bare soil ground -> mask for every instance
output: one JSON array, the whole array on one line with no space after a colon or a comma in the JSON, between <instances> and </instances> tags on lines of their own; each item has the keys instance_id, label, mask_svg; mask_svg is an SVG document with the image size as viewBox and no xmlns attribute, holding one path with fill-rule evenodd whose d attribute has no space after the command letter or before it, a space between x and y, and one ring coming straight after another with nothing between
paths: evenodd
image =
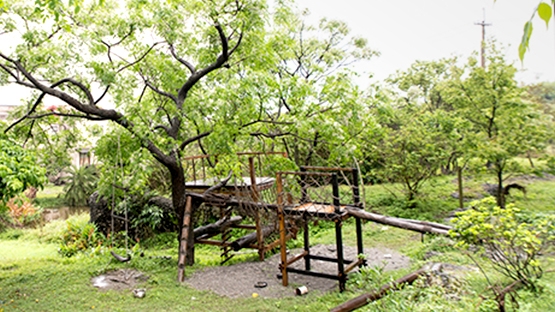
<instances>
[{"instance_id":1,"label":"bare soil ground","mask_svg":"<svg viewBox=\"0 0 555 312\"><path fill-rule=\"evenodd\" d=\"M295 289L300 286L306 286L309 292L316 291L323 292L338 290L338 283L334 280L289 273L289 287L283 287L281 279L278 280L280 255L276 254L262 262L247 262L226 266L210 267L192 274L186 281L189 285L197 289L212 291L216 294L233 298L243 298L250 297L255 293L264 298L279 298L295 295ZM401 254L396 251L385 248L366 248L364 252L369 266L383 266L385 270L393 270L410 267L410 258ZM311 270L332 274L337 274L337 263L311 260ZM316 245L311 248L311 254L329 257L336 257L336 250L334 245ZM356 260L356 247L344 246L345 260ZM304 269L304 261L300 260L291 266L295 268ZM299 254L301 249L290 250L290 255ZM267 283L267 287L259 288L255 287L259 283Z\"/></svg>"},{"instance_id":2,"label":"bare soil ground","mask_svg":"<svg viewBox=\"0 0 555 312\"><path fill-rule=\"evenodd\" d=\"M258 261L252 262L245 262L233 265L210 267L194 273L186 279L186 283L197 289L211 291L219 295L234 298L242 298L251 297L254 293L263 298L281 298L295 295L295 288L302 286L307 286L309 292L325 292L338 290L338 284L335 280L289 273L289 287L282 287L282 280L278 278L279 272L280 255L276 254L262 262ZM133 269L118 269L92 278L91 283L96 287L102 290L124 290L137 288L149 278L145 274ZM368 266L380 266L387 270L393 270L410 267L410 258L401 254L396 251L385 248L368 248L364 250ZM311 260L311 267L313 271L337 275L337 264L318 260ZM332 245L318 245L311 247L310 254L336 258L336 247ZM344 246L344 259L349 260L355 260L357 256L356 247ZM304 261L300 260L290 267L304 269ZM289 257L301 253L301 249L290 250ZM262 283L268 285L261 288L255 287Z\"/></svg>"},{"instance_id":3,"label":"bare soil ground","mask_svg":"<svg viewBox=\"0 0 555 312\"><path fill-rule=\"evenodd\" d=\"M148 277L142 273L136 270L132 269L121 269L112 271L106 273L92 278L91 283L96 287L102 290L118 290L131 289L140 284L146 281Z\"/></svg>"}]
</instances>

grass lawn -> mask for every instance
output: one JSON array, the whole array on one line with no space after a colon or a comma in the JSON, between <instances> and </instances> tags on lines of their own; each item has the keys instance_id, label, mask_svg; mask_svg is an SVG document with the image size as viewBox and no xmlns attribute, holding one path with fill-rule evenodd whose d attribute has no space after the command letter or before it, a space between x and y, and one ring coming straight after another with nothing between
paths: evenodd
<instances>
[{"instance_id":1,"label":"grass lawn","mask_svg":"<svg viewBox=\"0 0 555 312\"><path fill-rule=\"evenodd\" d=\"M42 189L38 191L35 198L33 202L36 206L43 208L58 208L62 207L67 206L63 197L63 186L57 186L49 184Z\"/></svg>"},{"instance_id":2,"label":"grass lawn","mask_svg":"<svg viewBox=\"0 0 555 312\"><path fill-rule=\"evenodd\" d=\"M65 227L64 221L54 221L41 229L11 230L0 234L0 312L15 311L271 311L326 311L364 292L368 292L429 262L441 262L468 266L472 265L471 260L453 247L449 239L426 236L422 244L420 234L368 222L364 223L364 247L384 247L397 250L412 258L412 268L383 273L379 267L371 267L351 276L345 293L333 292L325 294L310 291L307 295L280 299L249 298L233 299L205 291L200 291L176 282L177 245L173 239L169 240L161 236L142 245L146 257L135 257L128 263L117 263L105 248L101 253L80 253L68 259L58 254L59 234ZM361 311L493 311L483 295L489 294L488 285L482 274L474 269L458 274L453 289L446 289L436 284L427 287L420 281L362 308ZM449 195L457 189L452 177L444 177L429 183L423 191L425 195L415 208L407 208L383 186L371 186L366 188L364 194L367 201L367 209L379 212L414 218L440 220L451 210L457 207L457 200ZM134 268L143 272L151 278L142 286L148 290L144 299L134 298L129 290L121 291L100 291L91 285L91 278L105 272L120 268ZM553 181L534 180L527 183L527 195L516 193L509 198L525 211L555 213L554 197L550 191L555 185ZM520 311L555 311L555 273L546 273L542 281L543 291L536 295L523 290L519 292ZM187 274L206 267L217 265L219 258L218 249L200 245L196 250L197 260L195 266L187 268ZM334 244L333 222L321 222L311 228L312 244ZM348 220L344 225L345 245L355 246L354 222ZM469 180L466 185L473 194L479 194L481 182ZM547 254L543 258L546 262L545 270L555 270L553 254ZM496 280L504 279L491 272L490 277ZM300 242L292 242L290 247L297 247ZM241 261L245 258L236 257L233 261ZM160 257L170 255L171 259Z\"/></svg>"}]
</instances>

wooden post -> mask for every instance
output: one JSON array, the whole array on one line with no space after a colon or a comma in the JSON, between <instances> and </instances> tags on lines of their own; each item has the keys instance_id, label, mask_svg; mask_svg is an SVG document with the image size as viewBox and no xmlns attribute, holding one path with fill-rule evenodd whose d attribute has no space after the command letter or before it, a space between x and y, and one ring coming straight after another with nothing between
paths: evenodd
<instances>
[{"instance_id":1,"label":"wooden post","mask_svg":"<svg viewBox=\"0 0 555 312\"><path fill-rule=\"evenodd\" d=\"M181 230L181 237L179 254L178 261L178 282L184 282L185 276L185 267L188 241L188 237L191 218L192 206L192 198L189 196L187 196L185 210L183 220L183 226Z\"/></svg>"},{"instance_id":2,"label":"wooden post","mask_svg":"<svg viewBox=\"0 0 555 312\"><path fill-rule=\"evenodd\" d=\"M352 168L353 190L353 199L355 206L359 206L361 199L360 200L359 181L358 172L356 168ZM357 254L360 255L364 254L363 246L362 231L362 223L361 218L355 217L356 228L357 248ZM359 268L363 266L367 263L363 261L359 264Z\"/></svg>"},{"instance_id":3,"label":"wooden post","mask_svg":"<svg viewBox=\"0 0 555 312\"><path fill-rule=\"evenodd\" d=\"M345 290L346 278L344 267L343 242L342 244L342 220L339 214L340 212L340 199L338 181L337 176L334 172L331 177L334 210L336 214L335 221L336 242L337 258L338 272L340 292L342 292Z\"/></svg>"},{"instance_id":4,"label":"wooden post","mask_svg":"<svg viewBox=\"0 0 555 312\"><path fill-rule=\"evenodd\" d=\"M193 177L193 181L196 181L197 180L196 173L195 163L195 159L192 159L192 169Z\"/></svg>"},{"instance_id":5,"label":"wooden post","mask_svg":"<svg viewBox=\"0 0 555 312\"><path fill-rule=\"evenodd\" d=\"M276 176L277 199L279 224L280 245L281 263L280 267L282 275L282 286L288 286L287 263L286 238L286 232L284 211L283 202L283 195L282 174L278 172Z\"/></svg>"},{"instance_id":6,"label":"wooden post","mask_svg":"<svg viewBox=\"0 0 555 312\"><path fill-rule=\"evenodd\" d=\"M264 261L265 254L264 247L264 237L262 228L261 223L259 209L256 209L254 214L256 230L256 235L258 248L259 258L260 261ZM251 187L252 199L255 203L259 201L259 196L257 188L255 170L254 161L254 157L248 157L249 165L249 171L251 183Z\"/></svg>"},{"instance_id":7,"label":"wooden post","mask_svg":"<svg viewBox=\"0 0 555 312\"><path fill-rule=\"evenodd\" d=\"M303 217L303 228L304 246L304 250L306 254L304 257L305 263L305 270L309 271L311 270L310 259L309 254L310 256L310 251L309 232L309 228L308 224L309 222L308 218L305 214Z\"/></svg>"}]
</instances>

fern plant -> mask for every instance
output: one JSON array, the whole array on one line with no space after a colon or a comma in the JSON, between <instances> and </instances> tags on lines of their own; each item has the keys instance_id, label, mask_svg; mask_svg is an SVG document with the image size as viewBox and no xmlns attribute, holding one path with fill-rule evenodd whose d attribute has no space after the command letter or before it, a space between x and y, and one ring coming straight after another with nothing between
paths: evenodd
<instances>
[{"instance_id":1,"label":"fern plant","mask_svg":"<svg viewBox=\"0 0 555 312\"><path fill-rule=\"evenodd\" d=\"M96 188L98 177L96 169L94 166L89 166L78 168L72 166L68 171L69 176L64 187L64 197L68 205L73 207L86 205L87 200Z\"/></svg>"}]
</instances>

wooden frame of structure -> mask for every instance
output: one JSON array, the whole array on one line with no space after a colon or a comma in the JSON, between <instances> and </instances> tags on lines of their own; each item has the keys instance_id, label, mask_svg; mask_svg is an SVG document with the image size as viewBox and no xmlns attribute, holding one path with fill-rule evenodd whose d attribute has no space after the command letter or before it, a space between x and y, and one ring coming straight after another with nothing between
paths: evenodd
<instances>
[{"instance_id":1,"label":"wooden frame of structure","mask_svg":"<svg viewBox=\"0 0 555 312\"><path fill-rule=\"evenodd\" d=\"M347 168L305 167L301 167L301 172L278 172L276 180L278 196L277 200L280 229L280 246L281 260L280 267L283 287L288 285L288 273L293 273L337 280L339 284L340 291L344 291L348 273L357 267L361 267L367 264L364 259L348 260L344 259L343 250L342 225L343 221L351 216L340 202L337 172L348 171L352 173L352 184L353 202L352 206L356 207L360 206L360 200L358 178L358 173L357 169ZM335 225L336 246L337 258L319 256L310 254L310 244L308 222L309 217L333 221ZM321 203L303 202L307 199L306 192L308 187L305 181L305 176L324 176L331 177L333 203L319 204ZM304 250L301 254L288 258L286 248L287 232L285 219L287 215L293 215L302 216L304 232L303 238L304 242ZM294 206L284 201L283 175L296 175L301 177L302 192L300 205ZM311 270L311 260L317 260L337 263L337 275L319 272ZM355 216L356 221L357 253L363 255L362 228L361 219ZM294 263L304 258L304 270L289 267Z\"/></svg>"},{"instance_id":2,"label":"wooden frame of structure","mask_svg":"<svg viewBox=\"0 0 555 312\"><path fill-rule=\"evenodd\" d=\"M255 157L258 157L259 165L261 161L260 157L264 155L281 155L286 158L288 153L278 152L243 152L236 155L241 156L248 156L249 177L243 177L240 185L224 185L213 193L217 194L221 194L233 196L240 201L234 204L227 200L203 200L205 205L216 207L220 209L220 220L229 220L232 210L226 208L229 206L238 206L245 202L239 200L246 197L253 203L258 204L259 208L254 210L254 224L239 224L233 222L224 227L221 233L215 233L199 237L195 239L195 243L219 246L222 250L222 264L226 262L233 257L232 251L237 251L243 248L258 249L259 259L263 261L267 252L275 248L279 245L279 238L267 244L265 242L265 237L278 230L271 226L262 226L259 210L263 206L260 202L260 192L264 190L268 189L274 185L274 178L256 176ZM220 182L215 179L206 179L205 162L210 162L210 155L202 155L185 158L185 161L190 161L192 168L193 178L192 182L187 183L188 191L201 193L210 189L214 184ZM229 241L232 228L239 229L245 229L254 231L233 242ZM201 161L202 180L196 174L196 162ZM213 236L221 234L221 239L217 240L211 239ZM295 236L290 233L288 237Z\"/></svg>"}]
</instances>

